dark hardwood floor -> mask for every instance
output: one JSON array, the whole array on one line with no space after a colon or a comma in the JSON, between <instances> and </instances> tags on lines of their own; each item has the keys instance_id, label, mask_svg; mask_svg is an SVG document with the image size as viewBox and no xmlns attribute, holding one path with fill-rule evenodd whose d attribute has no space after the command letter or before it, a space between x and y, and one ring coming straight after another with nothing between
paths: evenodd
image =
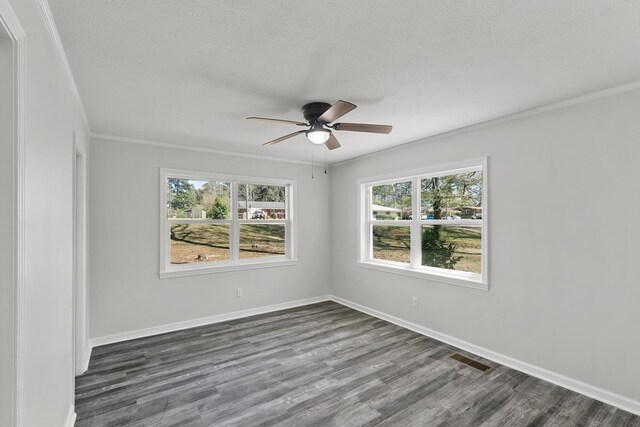
<instances>
[{"instance_id":1,"label":"dark hardwood floor","mask_svg":"<svg viewBox=\"0 0 640 427\"><path fill-rule=\"evenodd\" d=\"M570 391L478 357L432 339L332 302L317 304L99 347L93 350L89 370L76 380L76 426L305 426L309 425L368 426L639 426L639 417ZM457 353L489 366L489 370L483 371L450 357Z\"/></svg>"}]
</instances>

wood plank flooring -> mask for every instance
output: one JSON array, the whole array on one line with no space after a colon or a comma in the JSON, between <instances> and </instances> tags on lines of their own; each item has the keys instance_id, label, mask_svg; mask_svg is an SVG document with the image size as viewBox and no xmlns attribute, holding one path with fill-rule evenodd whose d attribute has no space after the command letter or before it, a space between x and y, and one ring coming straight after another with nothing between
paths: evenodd
<instances>
[{"instance_id":1,"label":"wood plank flooring","mask_svg":"<svg viewBox=\"0 0 640 427\"><path fill-rule=\"evenodd\" d=\"M640 426L640 417L465 352L440 342L332 302L326 302L282 311L94 348L88 372L76 379L76 426L338 426ZM484 372L452 358L455 352L492 368Z\"/></svg>"}]
</instances>

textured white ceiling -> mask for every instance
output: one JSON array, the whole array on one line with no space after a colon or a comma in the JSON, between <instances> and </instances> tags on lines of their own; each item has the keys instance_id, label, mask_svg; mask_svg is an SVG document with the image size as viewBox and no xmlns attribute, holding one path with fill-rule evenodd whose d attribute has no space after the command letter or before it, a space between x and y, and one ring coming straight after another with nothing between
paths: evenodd
<instances>
[{"instance_id":1,"label":"textured white ceiling","mask_svg":"<svg viewBox=\"0 0 640 427\"><path fill-rule=\"evenodd\" d=\"M248 0L49 0L93 132L291 159L309 160L313 146L302 135L266 149L261 143L301 128L291 125L244 120L252 115L301 120L300 107L307 102L349 100L359 107L340 121L394 124L391 135L336 132L343 147L328 154L331 163L446 131L640 79L640 2L629 0L409 1L369 0L364 1Z\"/></svg>"}]
</instances>

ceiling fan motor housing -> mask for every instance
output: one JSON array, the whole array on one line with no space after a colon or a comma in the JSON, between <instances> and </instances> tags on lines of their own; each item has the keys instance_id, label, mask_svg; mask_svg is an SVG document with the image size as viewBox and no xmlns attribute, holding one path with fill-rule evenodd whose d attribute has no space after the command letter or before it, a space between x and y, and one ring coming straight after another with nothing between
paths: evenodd
<instances>
[{"instance_id":1,"label":"ceiling fan motor housing","mask_svg":"<svg viewBox=\"0 0 640 427\"><path fill-rule=\"evenodd\" d=\"M319 117L331 107L331 104L326 103L322 102L310 102L312 103L305 104L302 108L303 114L306 120L311 124L316 121Z\"/></svg>"}]
</instances>

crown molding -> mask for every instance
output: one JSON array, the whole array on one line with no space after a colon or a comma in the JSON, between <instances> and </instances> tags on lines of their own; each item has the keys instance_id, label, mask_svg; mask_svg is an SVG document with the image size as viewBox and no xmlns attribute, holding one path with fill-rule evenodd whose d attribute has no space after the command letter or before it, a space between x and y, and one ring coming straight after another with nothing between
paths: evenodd
<instances>
[{"instance_id":1,"label":"crown molding","mask_svg":"<svg viewBox=\"0 0 640 427\"><path fill-rule=\"evenodd\" d=\"M488 127L497 125L555 110L562 109L567 107L618 94L635 90L640 88L640 80L626 84L617 86L602 90L597 91L560 101L525 110L512 114L458 128L432 135L385 149L366 154L342 161L334 163L330 166L336 167L366 159L388 154L399 150L408 148L426 143Z\"/></svg>"},{"instance_id":2,"label":"crown molding","mask_svg":"<svg viewBox=\"0 0 640 427\"><path fill-rule=\"evenodd\" d=\"M544 105L512 114L458 128L422 138L378 151L358 156L338 162L328 163L327 167L332 168L379 156L426 143L488 127L493 126L563 108L618 94L635 90L640 88L640 80L630 83L586 94L549 104ZM226 155L299 164L312 165L312 162L236 152L211 148L188 146L180 144L167 143L143 139L96 133L92 133L91 138L150 145L160 147Z\"/></svg>"},{"instance_id":3,"label":"crown molding","mask_svg":"<svg viewBox=\"0 0 640 427\"><path fill-rule=\"evenodd\" d=\"M87 132L90 132L90 128L87 114L82 101L69 64L66 53L59 35L49 4L47 0L37 0L53 46L61 65L71 92L77 103L81 112L82 119L86 128Z\"/></svg>"},{"instance_id":4,"label":"crown molding","mask_svg":"<svg viewBox=\"0 0 640 427\"><path fill-rule=\"evenodd\" d=\"M3 25L13 40L19 40L25 37L25 33L10 4L7 0L0 0L0 25Z\"/></svg>"},{"instance_id":5,"label":"crown molding","mask_svg":"<svg viewBox=\"0 0 640 427\"><path fill-rule=\"evenodd\" d=\"M223 155L256 159L305 165L311 165L311 162L299 160L279 158L275 157L258 155L238 152L211 148L190 146L178 144L162 142L144 139L118 136L106 134L92 133L90 136L92 140L97 139L119 142L123 142L153 146L174 149L209 153Z\"/></svg>"}]
</instances>

